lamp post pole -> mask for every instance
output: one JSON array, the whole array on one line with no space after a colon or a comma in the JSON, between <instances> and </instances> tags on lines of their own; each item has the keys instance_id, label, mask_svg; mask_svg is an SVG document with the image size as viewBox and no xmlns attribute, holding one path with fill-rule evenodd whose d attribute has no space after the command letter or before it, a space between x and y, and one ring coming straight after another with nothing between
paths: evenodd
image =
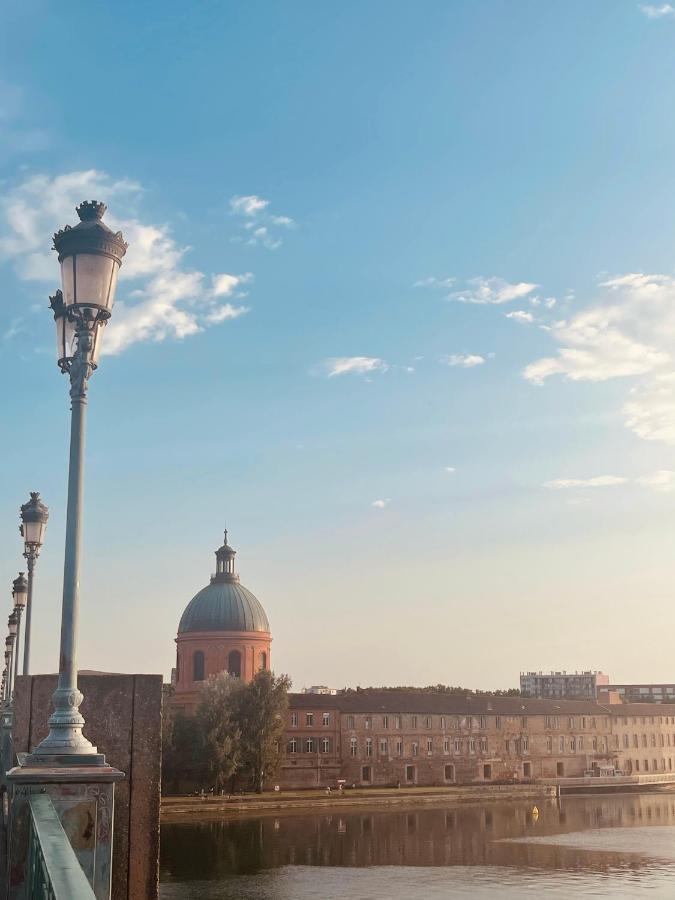
<instances>
[{"instance_id":1,"label":"lamp post pole","mask_svg":"<svg viewBox=\"0 0 675 900\"><path fill-rule=\"evenodd\" d=\"M30 654L32 603L35 564L40 552L49 515L48 507L41 501L39 492L31 492L29 501L21 506L20 511L21 521L20 532L24 540L24 556L27 562L28 579L23 664L23 674L27 676L30 672Z\"/></svg>"},{"instance_id":2,"label":"lamp post pole","mask_svg":"<svg viewBox=\"0 0 675 900\"><path fill-rule=\"evenodd\" d=\"M77 683L77 632L79 605L79 583L81 558L84 461L88 380L97 367L101 333L110 316L119 268L127 247L120 232L115 233L101 221L106 209L104 204L87 200L76 208L81 222L73 229L68 226L54 235L54 247L59 254L63 292L59 291L50 299L56 323L59 368L70 377L71 419L63 592L58 685L53 696L54 711L49 720L50 733L33 751L30 758L36 762L45 757L58 757L57 764L104 765L104 758L82 733L84 719L79 708L83 698Z\"/></svg>"}]
</instances>

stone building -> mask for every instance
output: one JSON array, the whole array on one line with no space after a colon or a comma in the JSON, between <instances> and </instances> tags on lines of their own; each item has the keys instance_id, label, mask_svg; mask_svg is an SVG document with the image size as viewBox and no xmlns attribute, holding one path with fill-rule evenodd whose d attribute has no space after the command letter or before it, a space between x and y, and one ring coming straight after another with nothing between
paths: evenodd
<instances>
[{"instance_id":1,"label":"stone building","mask_svg":"<svg viewBox=\"0 0 675 900\"><path fill-rule=\"evenodd\" d=\"M675 706L606 706L590 701L557 701L483 695L459 696L439 693L363 690L323 696L291 694L281 767L276 780L285 790L338 784L339 779L358 786L439 785L576 777L592 770L596 772L618 770L631 774L672 773L675 759Z\"/></svg>"},{"instance_id":2,"label":"stone building","mask_svg":"<svg viewBox=\"0 0 675 900\"><path fill-rule=\"evenodd\" d=\"M184 610L178 628L175 678L172 704L175 710L192 713L198 704L202 685L210 676L226 671L249 682L259 670L271 668L271 636L269 622L261 604L252 592L242 585L235 571L235 550L229 546L225 530L224 543L216 552L216 573L211 576L210 583L197 593Z\"/></svg>"}]
</instances>

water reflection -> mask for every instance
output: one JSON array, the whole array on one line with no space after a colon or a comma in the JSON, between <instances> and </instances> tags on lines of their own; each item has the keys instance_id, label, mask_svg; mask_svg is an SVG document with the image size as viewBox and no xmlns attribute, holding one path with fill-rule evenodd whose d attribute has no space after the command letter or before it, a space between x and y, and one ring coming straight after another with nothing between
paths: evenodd
<instances>
[{"instance_id":1,"label":"water reflection","mask_svg":"<svg viewBox=\"0 0 675 900\"><path fill-rule=\"evenodd\" d=\"M311 815L278 815L190 824L166 824L162 830L162 877L164 881L226 882L227 878L291 866L322 866L331 868L385 866L410 867L470 867L501 866L519 870L549 870L606 872L616 869L642 869L653 857L675 860L675 854L654 851L654 826L673 826L662 831L667 847L675 846L675 793L574 798L537 803L539 814L534 816L532 803L378 811L365 813L336 808L334 812ZM634 829L617 849L612 846L611 829ZM598 828L607 830L607 840L585 837L579 832L595 832ZM574 833L574 840L567 842L559 836Z\"/></svg>"}]
</instances>

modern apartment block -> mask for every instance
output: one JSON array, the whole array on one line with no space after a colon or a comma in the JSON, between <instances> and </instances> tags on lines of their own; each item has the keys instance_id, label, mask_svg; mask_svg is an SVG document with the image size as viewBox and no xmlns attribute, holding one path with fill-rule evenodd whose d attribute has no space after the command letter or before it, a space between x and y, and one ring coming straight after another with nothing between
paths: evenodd
<instances>
[{"instance_id":1,"label":"modern apartment block","mask_svg":"<svg viewBox=\"0 0 675 900\"><path fill-rule=\"evenodd\" d=\"M541 699L549 698L554 699L582 699L595 700L598 696L598 687L609 685L609 676L599 671L587 671L578 672L553 671L549 673L537 672L520 672L520 688L522 696Z\"/></svg>"},{"instance_id":2,"label":"modern apartment block","mask_svg":"<svg viewBox=\"0 0 675 900\"><path fill-rule=\"evenodd\" d=\"M675 684L613 684L599 688L598 697L602 702L645 703L675 703Z\"/></svg>"}]
</instances>

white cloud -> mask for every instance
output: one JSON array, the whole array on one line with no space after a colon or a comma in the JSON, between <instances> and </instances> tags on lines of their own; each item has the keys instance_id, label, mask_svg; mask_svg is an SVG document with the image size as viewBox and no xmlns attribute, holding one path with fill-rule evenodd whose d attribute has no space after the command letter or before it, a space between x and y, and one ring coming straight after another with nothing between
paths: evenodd
<instances>
[{"instance_id":1,"label":"white cloud","mask_svg":"<svg viewBox=\"0 0 675 900\"><path fill-rule=\"evenodd\" d=\"M482 356L474 354L452 354L442 358L442 361L449 366L455 367L472 368L481 365L485 362L485 358Z\"/></svg>"},{"instance_id":2,"label":"white cloud","mask_svg":"<svg viewBox=\"0 0 675 900\"><path fill-rule=\"evenodd\" d=\"M658 19L670 16L675 16L675 8L669 3L664 3L658 6L649 4L641 5L639 7L642 13L649 19Z\"/></svg>"},{"instance_id":3,"label":"white cloud","mask_svg":"<svg viewBox=\"0 0 675 900\"><path fill-rule=\"evenodd\" d=\"M268 212L270 201L254 195L238 196L230 198L229 205L233 215L241 217L245 220L242 225L245 243L250 246L260 245L272 250L276 249L282 244L282 240L273 229L294 228L296 223L289 216L272 214ZM236 240L243 240L237 236Z\"/></svg>"},{"instance_id":4,"label":"white cloud","mask_svg":"<svg viewBox=\"0 0 675 900\"><path fill-rule=\"evenodd\" d=\"M456 283L456 279L452 277L444 278L438 278L434 276L429 276L419 280L414 283L413 287L425 287L448 288L452 287Z\"/></svg>"},{"instance_id":5,"label":"white cloud","mask_svg":"<svg viewBox=\"0 0 675 900\"><path fill-rule=\"evenodd\" d=\"M557 479L545 482L544 487L552 489L587 488L609 487L627 483L628 478L609 475L603 475L585 479Z\"/></svg>"},{"instance_id":6,"label":"white cloud","mask_svg":"<svg viewBox=\"0 0 675 900\"><path fill-rule=\"evenodd\" d=\"M116 179L101 171L92 169L53 176L42 174L32 175L6 189L0 200L0 257L11 261L18 277L24 280L50 282L49 291L58 280L58 265L50 249L52 232L76 220L74 208L82 199L102 199L112 207L104 220L109 226L123 231L129 247L121 268L115 308L104 335L102 353L116 354L135 343L187 337L217 323L243 314L247 308L223 303L220 298L244 296L235 289L251 280L251 274L235 275L223 273L212 275L209 285L203 272L185 267L183 261L190 248L178 245L167 224L154 224L142 221L135 210L142 201L143 192L140 184L128 178Z\"/></svg>"},{"instance_id":7,"label":"white cloud","mask_svg":"<svg viewBox=\"0 0 675 900\"><path fill-rule=\"evenodd\" d=\"M608 279L600 283L600 295L585 309L568 319L553 322L548 331L559 346L556 355L540 358L526 367L523 373L525 378L539 385L552 375L561 375L573 381L598 382L616 378L634 378L623 409L627 426L641 438L675 442L675 277L657 274L630 273Z\"/></svg>"},{"instance_id":8,"label":"white cloud","mask_svg":"<svg viewBox=\"0 0 675 900\"><path fill-rule=\"evenodd\" d=\"M378 509L382 509L388 506L391 502L391 498L384 498L382 499L378 499L372 502L371 506Z\"/></svg>"},{"instance_id":9,"label":"white cloud","mask_svg":"<svg viewBox=\"0 0 675 900\"><path fill-rule=\"evenodd\" d=\"M314 369L315 374L320 374L330 377L347 374L364 375L386 372L390 366L383 359L363 356L356 356L352 357L340 357L328 358L317 365Z\"/></svg>"},{"instance_id":10,"label":"white cloud","mask_svg":"<svg viewBox=\"0 0 675 900\"><path fill-rule=\"evenodd\" d=\"M452 466L447 466L443 468L445 472L450 474L454 474L456 472L456 468Z\"/></svg>"},{"instance_id":11,"label":"white cloud","mask_svg":"<svg viewBox=\"0 0 675 900\"><path fill-rule=\"evenodd\" d=\"M505 317L523 323L532 323L534 320L534 316L530 312L521 310L517 310L512 312L504 313Z\"/></svg>"},{"instance_id":12,"label":"white cloud","mask_svg":"<svg viewBox=\"0 0 675 900\"><path fill-rule=\"evenodd\" d=\"M669 470L658 470L651 475L641 477L636 480L638 484L649 488L658 492L664 492L668 493L675 490L675 471Z\"/></svg>"},{"instance_id":13,"label":"white cloud","mask_svg":"<svg viewBox=\"0 0 675 900\"><path fill-rule=\"evenodd\" d=\"M448 299L459 302L474 304L501 304L526 297L534 291L539 285L525 282L511 283L499 277L484 277L480 276L467 280L467 289L454 291L448 295Z\"/></svg>"}]
</instances>

